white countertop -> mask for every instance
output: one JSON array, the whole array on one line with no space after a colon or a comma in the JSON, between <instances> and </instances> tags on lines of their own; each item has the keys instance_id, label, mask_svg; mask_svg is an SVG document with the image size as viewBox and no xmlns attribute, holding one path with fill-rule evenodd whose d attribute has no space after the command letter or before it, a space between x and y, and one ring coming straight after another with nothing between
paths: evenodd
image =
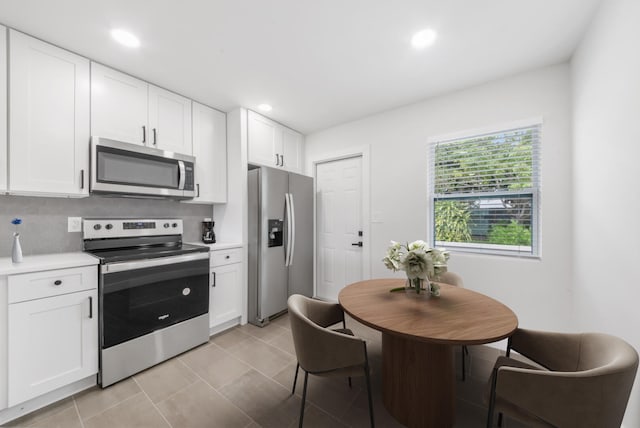
<instances>
[{"instance_id":1,"label":"white countertop","mask_svg":"<svg viewBox=\"0 0 640 428\"><path fill-rule=\"evenodd\" d=\"M100 260L84 252L71 252L69 253L62 253L35 255L23 257L23 262L13 264L10 257L0 258L0 275L7 275L57 269L69 268L92 265L97 265Z\"/></svg>"},{"instance_id":2,"label":"white countertop","mask_svg":"<svg viewBox=\"0 0 640 428\"><path fill-rule=\"evenodd\" d=\"M202 242L190 242L190 244L196 245L207 246L209 247L211 251L228 249L233 248L239 248L243 247L243 244L239 242L218 242L211 244L206 244Z\"/></svg>"}]
</instances>

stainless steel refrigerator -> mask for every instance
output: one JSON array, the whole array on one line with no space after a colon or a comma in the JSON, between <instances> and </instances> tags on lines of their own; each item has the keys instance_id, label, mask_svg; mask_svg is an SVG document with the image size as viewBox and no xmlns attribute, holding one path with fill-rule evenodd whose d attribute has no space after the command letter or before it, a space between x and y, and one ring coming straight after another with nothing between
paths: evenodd
<instances>
[{"instance_id":1,"label":"stainless steel refrigerator","mask_svg":"<svg viewBox=\"0 0 640 428\"><path fill-rule=\"evenodd\" d=\"M313 295L313 178L266 167L260 167L248 171L248 242L249 322L259 326L265 325L270 319L286 310L288 296L294 294Z\"/></svg>"}]
</instances>

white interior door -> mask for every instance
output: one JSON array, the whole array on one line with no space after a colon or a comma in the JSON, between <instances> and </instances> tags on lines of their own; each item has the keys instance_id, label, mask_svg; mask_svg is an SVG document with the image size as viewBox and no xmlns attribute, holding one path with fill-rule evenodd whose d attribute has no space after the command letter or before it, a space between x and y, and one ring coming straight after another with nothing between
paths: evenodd
<instances>
[{"instance_id":1,"label":"white interior door","mask_svg":"<svg viewBox=\"0 0 640 428\"><path fill-rule=\"evenodd\" d=\"M316 294L319 298L337 301L340 290L348 284L362 280L363 252L360 245L362 238L359 234L362 230L362 156L316 164L316 226L317 235Z\"/></svg>"}]
</instances>

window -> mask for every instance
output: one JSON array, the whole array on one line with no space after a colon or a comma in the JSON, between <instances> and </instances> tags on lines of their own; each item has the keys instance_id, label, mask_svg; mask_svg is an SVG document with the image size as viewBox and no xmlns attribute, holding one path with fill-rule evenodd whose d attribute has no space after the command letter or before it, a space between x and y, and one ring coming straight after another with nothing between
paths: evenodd
<instances>
[{"instance_id":1,"label":"window","mask_svg":"<svg viewBox=\"0 0 640 428\"><path fill-rule=\"evenodd\" d=\"M538 235L539 153L541 124L461 138L438 140L431 144L430 193L432 205L432 228L436 245L454 249L496 254L528 255L537 256L539 246Z\"/></svg>"}]
</instances>

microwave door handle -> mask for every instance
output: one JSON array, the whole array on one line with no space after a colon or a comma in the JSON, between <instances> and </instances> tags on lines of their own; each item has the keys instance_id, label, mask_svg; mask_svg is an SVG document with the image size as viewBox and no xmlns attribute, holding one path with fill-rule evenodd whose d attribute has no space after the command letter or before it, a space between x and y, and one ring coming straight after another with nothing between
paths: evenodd
<instances>
[{"instance_id":1,"label":"microwave door handle","mask_svg":"<svg viewBox=\"0 0 640 428\"><path fill-rule=\"evenodd\" d=\"M184 161L179 160L181 161L178 161L179 171L179 179L178 190L184 190L185 182L185 166Z\"/></svg>"}]
</instances>

